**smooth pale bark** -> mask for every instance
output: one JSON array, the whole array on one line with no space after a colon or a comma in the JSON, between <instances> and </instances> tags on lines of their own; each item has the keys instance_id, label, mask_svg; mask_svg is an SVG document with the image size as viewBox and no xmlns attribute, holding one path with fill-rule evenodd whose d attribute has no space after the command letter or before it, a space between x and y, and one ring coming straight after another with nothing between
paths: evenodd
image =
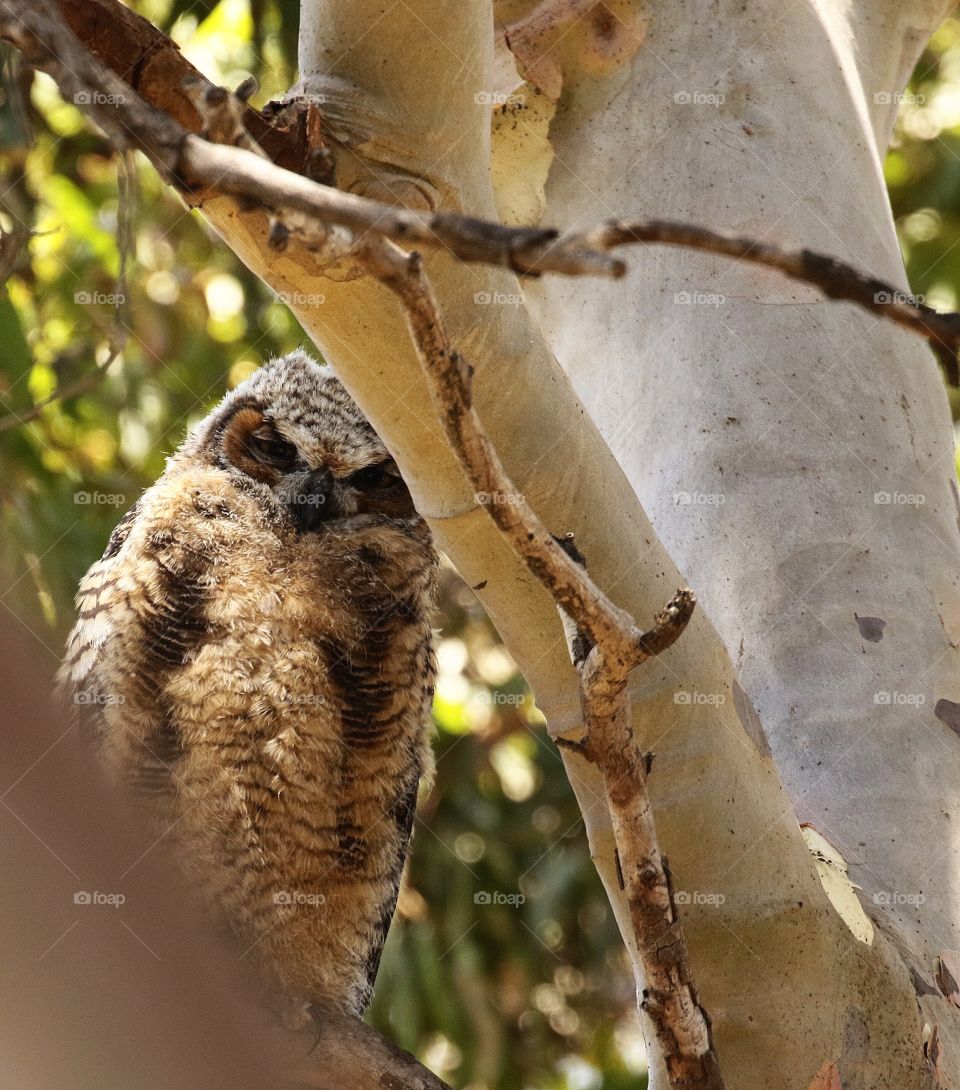
<instances>
[{"instance_id":1,"label":"smooth pale bark","mask_svg":"<svg viewBox=\"0 0 960 1090\"><path fill-rule=\"evenodd\" d=\"M720 632L759 715L781 776L802 819L811 821L845 858L868 913L910 969L932 989L938 953L960 945L957 870L960 823L960 709L939 701L960 702L960 560L952 428L940 375L923 342L768 272L699 254L661 249L634 260L627 283L592 288L550 278L527 290L560 361L630 480L659 534ZM546 220L579 226L604 215L662 216L828 252L907 288L880 167L904 79L946 5L722 3L709 7L682 0L643 9L644 47L617 74L601 81L571 66L550 136L556 156L547 186ZM957 1081L960 1065L959 1012L937 993L919 997L926 1021L939 1024L945 1085ZM761 864L748 853L736 865L759 871ZM892 1010L902 995L876 998ZM901 1085L889 1070L882 1085Z\"/></svg>"},{"instance_id":2,"label":"smooth pale bark","mask_svg":"<svg viewBox=\"0 0 960 1090\"><path fill-rule=\"evenodd\" d=\"M634 723L638 744L657 753L650 784L660 835L678 888L692 895L682 912L701 1000L713 1019L714 1040L730 1087L806 1087L826 1061L841 1060L847 1077L892 1078L899 1087L924 1085L921 1032L908 974L881 938L870 947L855 939L827 900L748 704L735 696L731 658L700 611L686 634L667 654L638 673L634 688ZM467 487L435 421L398 304L351 267L333 266L318 274L318 258L294 243L281 254L268 249L266 217L220 198L207 201L203 210L234 251L287 301L342 376L394 452L441 544L478 592L535 689L554 731L576 731L579 721L575 681L552 604L509 550ZM384 8L371 0L344 5L327 1L305 4L301 62L308 92L319 96L342 144L336 151L338 184L349 190L419 206L437 205L493 216L495 204L489 177L489 107L493 38L489 8L449 2ZM456 341L477 368L477 407L518 486L555 532L574 531L598 583L643 623L683 580L652 533L633 492L532 322L513 276L435 256L427 264ZM577 762L570 768L597 862L629 945L631 937L616 876L609 819L594 770ZM618 358L603 349L604 326L579 350L606 369L632 413L641 388L621 345ZM690 407L673 390L659 405L678 431ZM593 78L615 92L618 67L593 63ZM570 284L577 305L600 294L597 283ZM649 442L637 460L656 467L662 454ZM620 285L617 321L631 302L630 289ZM662 1085L663 1073L652 1050L653 1086ZM641 426L638 414L625 418L627 430Z\"/></svg>"}]
</instances>

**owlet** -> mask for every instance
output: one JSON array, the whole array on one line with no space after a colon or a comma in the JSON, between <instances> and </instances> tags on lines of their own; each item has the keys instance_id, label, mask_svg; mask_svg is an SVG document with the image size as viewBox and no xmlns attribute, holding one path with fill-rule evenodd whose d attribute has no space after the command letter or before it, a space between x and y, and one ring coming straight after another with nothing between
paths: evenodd
<instances>
[{"instance_id":1,"label":"owlet","mask_svg":"<svg viewBox=\"0 0 960 1090\"><path fill-rule=\"evenodd\" d=\"M396 902L421 777L430 761L429 720L435 672L429 618L437 562L430 536L388 451L331 370L299 352L270 362L226 397L189 435L166 469L117 526L103 555L81 582L62 678L94 736L109 772L132 787L136 802L167 835L199 893L220 921L239 936L288 1022L325 1009L361 1014L369 997Z\"/></svg>"}]
</instances>

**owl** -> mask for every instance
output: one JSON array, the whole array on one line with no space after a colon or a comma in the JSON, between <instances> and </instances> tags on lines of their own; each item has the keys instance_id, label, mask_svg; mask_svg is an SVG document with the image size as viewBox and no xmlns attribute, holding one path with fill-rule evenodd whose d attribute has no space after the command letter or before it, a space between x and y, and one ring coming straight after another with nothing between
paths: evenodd
<instances>
[{"instance_id":1,"label":"owl","mask_svg":"<svg viewBox=\"0 0 960 1090\"><path fill-rule=\"evenodd\" d=\"M218 922L234 932L283 1021L299 1026L324 1009L359 1015L367 1004L393 913L411 831L419 782L430 763L429 723L435 671L429 622L437 562L429 534L387 449L331 370L297 352L267 363L193 428L158 480L116 526L103 556L83 578L61 677L112 779L130 788L136 806L153 822Z\"/></svg>"}]
</instances>

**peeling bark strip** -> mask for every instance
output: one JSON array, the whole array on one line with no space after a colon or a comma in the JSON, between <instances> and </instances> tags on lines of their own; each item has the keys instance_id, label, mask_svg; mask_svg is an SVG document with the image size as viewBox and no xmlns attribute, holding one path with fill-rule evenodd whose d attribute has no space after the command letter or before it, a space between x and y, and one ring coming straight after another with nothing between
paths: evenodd
<instances>
[{"instance_id":1,"label":"peeling bark strip","mask_svg":"<svg viewBox=\"0 0 960 1090\"><path fill-rule=\"evenodd\" d=\"M57 0L57 6L66 23L80 41L110 70L148 103L167 114L190 133L201 133L205 127L201 111L196 106L196 92L187 89L192 86L209 92L216 89L182 54L178 45L147 20L115 0ZM306 108L296 108L283 112L257 110L243 103L241 119L243 126L274 163L299 173L317 151L318 133L308 122Z\"/></svg>"},{"instance_id":2,"label":"peeling bark strip","mask_svg":"<svg viewBox=\"0 0 960 1090\"><path fill-rule=\"evenodd\" d=\"M941 951L936 963L935 980L941 994L954 1006L960 1007L960 986L957 981L960 976L960 960L954 951Z\"/></svg>"},{"instance_id":3,"label":"peeling bark strip","mask_svg":"<svg viewBox=\"0 0 960 1090\"><path fill-rule=\"evenodd\" d=\"M939 1037L939 1026L935 1023L930 1029L929 1036L924 1044L924 1054L928 1064L934 1084L938 1087L940 1086L942 1049Z\"/></svg>"},{"instance_id":4,"label":"peeling bark strip","mask_svg":"<svg viewBox=\"0 0 960 1090\"><path fill-rule=\"evenodd\" d=\"M829 298L853 302L927 339L939 356L951 384L960 385L960 313L941 314L907 297L897 288L832 257L804 249L790 250L757 239L727 236L709 229L668 221L608 221L588 229L563 235L551 228L506 227L499 223L443 212L430 214L386 205L308 180L326 174L320 112L304 100L295 99L260 113L236 98L236 116L264 153L262 158L242 147L215 147L197 135L197 94L184 89L184 81L198 83L201 96L224 95L188 63L171 40L114 0L43 0L29 6L22 0L0 10L0 35L56 79L63 93L100 89L116 103L105 108L89 98L83 109L104 129L116 147L138 146L167 178L186 191L230 194L251 199L276 213L293 211L358 232L452 251L459 259L508 268L519 274L599 275L617 278L626 274L626 264L607 251L632 242L677 245L763 265L819 288ZM104 71L55 15L57 10L84 44L108 65ZM216 129L206 129L203 135L216 142Z\"/></svg>"},{"instance_id":5,"label":"peeling bark strip","mask_svg":"<svg viewBox=\"0 0 960 1090\"><path fill-rule=\"evenodd\" d=\"M843 1090L838 1068L836 1062L825 1062L809 1086L809 1090Z\"/></svg>"},{"instance_id":6,"label":"peeling bark strip","mask_svg":"<svg viewBox=\"0 0 960 1090\"><path fill-rule=\"evenodd\" d=\"M536 7L502 29L505 42L525 80L534 85L554 101L559 99L563 86L565 54L563 47L565 38L577 52L576 61L593 74L605 74L613 68L627 63L642 45L644 38L643 22L629 0L542 0ZM569 32L578 23L588 31L585 43L578 36L570 37Z\"/></svg>"}]
</instances>

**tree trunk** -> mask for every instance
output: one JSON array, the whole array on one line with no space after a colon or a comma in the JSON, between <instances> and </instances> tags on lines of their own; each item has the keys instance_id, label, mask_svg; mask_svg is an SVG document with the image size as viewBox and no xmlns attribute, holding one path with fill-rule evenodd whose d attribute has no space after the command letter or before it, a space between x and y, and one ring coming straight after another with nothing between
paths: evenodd
<instances>
[{"instance_id":1,"label":"tree trunk","mask_svg":"<svg viewBox=\"0 0 960 1090\"><path fill-rule=\"evenodd\" d=\"M560 361L733 658L794 806L842 855L876 929L873 952L888 944L915 978L924 1019L939 1026L944 1085L956 1084L960 1067L958 1012L935 987L938 953L957 946L960 752L960 608L954 442L942 380L924 344L766 271L688 252L661 249L633 262L628 281L583 292L580 285L551 277L527 290ZM828 3L701 5L685 2L654 6L640 18L645 48L605 83L571 70L551 136L557 163L549 178L545 219L580 226L602 215L667 217L830 253L907 288L880 169L900 93L925 39L950 7L872 3L845 12ZM907 1085L890 1060L871 1066L915 1018L897 992L865 993L835 1007L836 1022L801 1068L839 1057L843 1085ZM828 969L812 994L794 977L789 984L795 1003L816 1004L851 968L846 958ZM750 848L717 864L763 873ZM778 1047L784 1059L801 1037L792 1029ZM757 979L773 1003L780 985ZM887 1030L859 1031L875 1019L889 1021ZM780 1085L807 1085L795 1075Z\"/></svg>"},{"instance_id":2,"label":"tree trunk","mask_svg":"<svg viewBox=\"0 0 960 1090\"><path fill-rule=\"evenodd\" d=\"M683 915L702 1002L712 1018L715 1043L729 1086L807 1087L824 1067L837 1061L842 1078L920 1087L929 1080L913 985L897 951L879 934L868 944L855 937L825 896L746 696L736 696L730 658L702 616L668 655L643 672L635 688L635 730L641 745L658 753L650 785L676 888L689 896ZM666 597L680 579L554 362L551 345L598 372L579 385L586 402L603 407L605 390L621 397L619 441L610 444L631 472L653 474L697 407L696 384L680 404L667 391L656 402L662 425L641 449L631 436L652 434L643 417L646 375L632 346L655 340L635 318L654 324L656 308L632 309L639 280L657 294L661 273L639 259L633 283L603 287L574 282L544 281L546 300L564 299L545 316L549 347L532 325L516 281L508 274L472 268L438 256L427 263L458 346L477 367L477 406L519 486L555 532L573 530L600 585L640 618ZM484 8L438 3L425 15L359 1L349 7L319 1L305 6L300 56L304 88L318 99L342 143L336 154L338 186L417 207L447 207L489 216L495 207L487 170L492 28ZM430 412L399 310L382 289L342 268L318 279L309 258L295 251L279 259L265 249L265 223L210 205L207 212L248 264L286 296L394 451L441 543L484 602L533 685L555 732L576 729L575 689L553 612L463 487ZM552 206L571 215L582 210L555 197L574 154L583 178L619 177L651 134L619 141L615 154L595 143L617 123L602 102L621 103L620 124L640 118L652 76L649 63L641 72L626 66L583 76L584 115L577 115L578 97L563 107L551 139L559 153L549 181ZM571 777L590 829L593 851L629 944L630 933L615 869L609 819L592 770L570 757ZM697 220L730 226L710 205L708 185L695 176L687 192L707 197L685 211ZM590 197L591 183L583 216L613 213L613 204ZM616 197L634 210L636 186L628 175ZM677 308L677 323L696 322L696 307ZM297 305L297 294L324 296L323 305ZM761 210L748 225L762 231L771 217ZM654 1085L663 1077L651 1039ZM733 384L734 375L717 373L713 382Z\"/></svg>"}]
</instances>

